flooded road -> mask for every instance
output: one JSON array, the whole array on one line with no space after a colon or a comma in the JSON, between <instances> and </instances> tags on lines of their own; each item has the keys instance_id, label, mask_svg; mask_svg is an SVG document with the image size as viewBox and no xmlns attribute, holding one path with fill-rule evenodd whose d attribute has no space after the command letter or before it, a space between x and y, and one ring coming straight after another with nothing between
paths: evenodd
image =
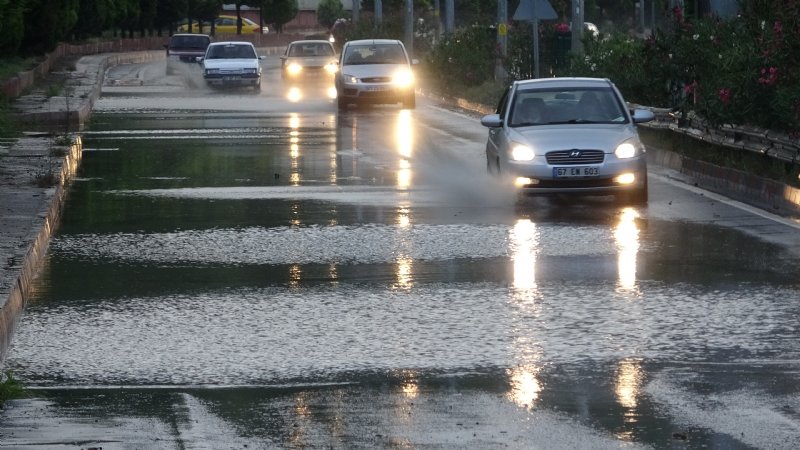
<instances>
[{"instance_id":1,"label":"flooded road","mask_svg":"<svg viewBox=\"0 0 800 450\"><path fill-rule=\"evenodd\" d=\"M477 118L443 109L419 97L417 110L401 110L398 104L338 111L323 81L292 86L280 79L278 58L267 58L262 92L207 90L190 63L166 76L164 62L114 67L84 135L84 158L38 285L16 332L7 365L30 389L35 398L16 401L0 413L1 448L604 448L800 448L800 354L800 229L796 224L747 209L675 182L667 171L651 166L650 205L634 209L605 198L519 200L486 174L483 151L486 135Z\"/></svg>"}]
</instances>

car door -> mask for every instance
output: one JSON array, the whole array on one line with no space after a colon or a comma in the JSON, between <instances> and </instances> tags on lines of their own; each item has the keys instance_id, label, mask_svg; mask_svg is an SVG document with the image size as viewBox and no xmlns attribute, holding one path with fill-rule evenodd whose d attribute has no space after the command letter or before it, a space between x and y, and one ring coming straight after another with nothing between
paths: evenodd
<instances>
[{"instance_id":1,"label":"car door","mask_svg":"<svg viewBox=\"0 0 800 450\"><path fill-rule=\"evenodd\" d=\"M486 147L487 167L491 170L499 170L500 152L504 147L506 140L506 116L507 107L511 93L511 85L504 90L495 112L500 117L502 126L494 128L489 128Z\"/></svg>"}]
</instances>

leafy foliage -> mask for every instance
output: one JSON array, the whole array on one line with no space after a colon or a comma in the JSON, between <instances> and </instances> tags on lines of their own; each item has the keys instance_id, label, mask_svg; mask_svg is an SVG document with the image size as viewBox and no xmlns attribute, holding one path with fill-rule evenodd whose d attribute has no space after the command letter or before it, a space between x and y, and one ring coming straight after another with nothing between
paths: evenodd
<instances>
[{"instance_id":1,"label":"leafy foliage","mask_svg":"<svg viewBox=\"0 0 800 450\"><path fill-rule=\"evenodd\" d=\"M11 372L6 372L5 375L0 382L0 408L10 399L19 398L24 394L24 390L22 384L12 376Z\"/></svg>"},{"instance_id":2,"label":"leafy foliage","mask_svg":"<svg viewBox=\"0 0 800 450\"><path fill-rule=\"evenodd\" d=\"M344 17L344 8L340 0L322 0L319 4L317 11L317 18L319 23L327 28L331 28L337 19Z\"/></svg>"}]
</instances>

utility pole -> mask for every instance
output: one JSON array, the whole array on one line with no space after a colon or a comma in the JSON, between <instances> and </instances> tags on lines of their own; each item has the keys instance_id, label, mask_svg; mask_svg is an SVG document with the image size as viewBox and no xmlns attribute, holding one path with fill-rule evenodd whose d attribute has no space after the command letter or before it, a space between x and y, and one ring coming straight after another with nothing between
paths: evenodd
<instances>
[{"instance_id":1,"label":"utility pole","mask_svg":"<svg viewBox=\"0 0 800 450\"><path fill-rule=\"evenodd\" d=\"M584 0L572 0L572 10L571 33L571 49L574 54L582 54L583 52L582 44L584 16Z\"/></svg>"},{"instance_id":2,"label":"utility pole","mask_svg":"<svg viewBox=\"0 0 800 450\"><path fill-rule=\"evenodd\" d=\"M374 20L376 25L380 25L382 22L382 0L374 0Z\"/></svg>"},{"instance_id":3,"label":"utility pole","mask_svg":"<svg viewBox=\"0 0 800 450\"><path fill-rule=\"evenodd\" d=\"M405 0L405 41L404 43L407 51L412 58L414 53L413 43L414 35L413 0Z\"/></svg>"},{"instance_id":4,"label":"utility pole","mask_svg":"<svg viewBox=\"0 0 800 450\"><path fill-rule=\"evenodd\" d=\"M442 24L440 10L441 12L441 7L440 0L434 0L434 9L435 29L435 33L437 41L441 35L442 31Z\"/></svg>"},{"instance_id":5,"label":"utility pole","mask_svg":"<svg viewBox=\"0 0 800 450\"><path fill-rule=\"evenodd\" d=\"M445 33L449 35L450 34L454 33L454 27L455 29L454 20L454 0L446 0L445 7Z\"/></svg>"},{"instance_id":6,"label":"utility pole","mask_svg":"<svg viewBox=\"0 0 800 450\"><path fill-rule=\"evenodd\" d=\"M508 4L507 0L498 0L497 23L497 41L500 52L497 59L495 73L495 80L504 80L506 76L505 70L502 62L507 54L507 33L508 11Z\"/></svg>"},{"instance_id":7,"label":"utility pole","mask_svg":"<svg viewBox=\"0 0 800 450\"><path fill-rule=\"evenodd\" d=\"M354 24L358 23L360 14L360 4L361 0L353 0L352 3L352 20Z\"/></svg>"}]
</instances>

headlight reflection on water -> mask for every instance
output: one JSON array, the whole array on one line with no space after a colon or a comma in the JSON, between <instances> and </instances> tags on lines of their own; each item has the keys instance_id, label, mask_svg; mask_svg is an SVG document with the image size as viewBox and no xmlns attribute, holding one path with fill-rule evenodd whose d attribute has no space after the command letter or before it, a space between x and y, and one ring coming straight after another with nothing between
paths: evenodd
<instances>
[{"instance_id":1,"label":"headlight reflection on water","mask_svg":"<svg viewBox=\"0 0 800 450\"><path fill-rule=\"evenodd\" d=\"M614 236L618 252L618 285L620 290L627 291L634 291L636 287L637 257L639 246L639 230L636 221L639 217L639 215L634 208L624 208L620 216L620 219L614 231Z\"/></svg>"},{"instance_id":2,"label":"headlight reflection on water","mask_svg":"<svg viewBox=\"0 0 800 450\"><path fill-rule=\"evenodd\" d=\"M399 112L395 135L398 152L400 156L399 167L397 174L397 186L402 189L406 189L410 187L412 182L412 172L410 160L412 156L414 143L414 137L413 118L410 110L403 110Z\"/></svg>"}]
</instances>

